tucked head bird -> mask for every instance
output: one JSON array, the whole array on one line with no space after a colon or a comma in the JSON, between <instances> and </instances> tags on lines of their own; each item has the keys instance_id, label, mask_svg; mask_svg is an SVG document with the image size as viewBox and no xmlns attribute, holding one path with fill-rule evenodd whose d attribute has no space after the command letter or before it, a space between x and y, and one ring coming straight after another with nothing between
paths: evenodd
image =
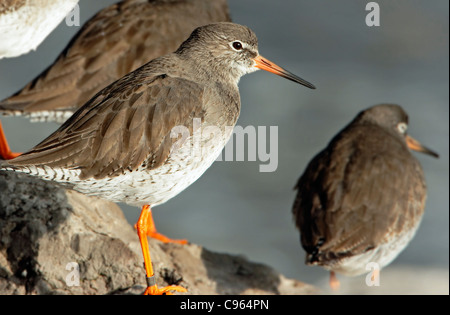
<instances>
[{"instance_id":1,"label":"tucked head bird","mask_svg":"<svg viewBox=\"0 0 450 315\"><path fill-rule=\"evenodd\" d=\"M51 65L18 92L0 102L0 114L7 116L20 116L29 118L33 122L55 121L61 124L99 91L128 73L156 58L175 51L196 27L212 23L230 21L227 0L124 0L103 9L86 22ZM20 155L11 151L4 135L0 124L0 158L9 159ZM53 1L56 2L74 2L73 6L78 0ZM0 33L0 56L2 42ZM43 20L41 15L39 21Z\"/></svg>"},{"instance_id":2,"label":"tucked head bird","mask_svg":"<svg viewBox=\"0 0 450 315\"><path fill-rule=\"evenodd\" d=\"M155 283L146 235L156 232L152 226L150 205L155 206L163 203L175 196L201 176L217 157L232 134L230 126L234 126L238 118L241 104L237 85L240 77L261 68L311 88L311 84L258 55L257 37L248 27L225 22L203 26L195 29L189 38L175 52L153 60L103 89L77 111L55 132L31 150L3 164L1 168L24 173L47 180L52 180L85 194L142 207L142 211L136 227L142 247L148 284L145 294L165 293L170 290L184 291L183 287L173 286L158 288Z\"/></svg>"},{"instance_id":3,"label":"tucked head bird","mask_svg":"<svg viewBox=\"0 0 450 315\"><path fill-rule=\"evenodd\" d=\"M392 262L411 240L417 230L424 211L426 195L426 186L423 171L418 161L412 154L409 149L425 153L438 158L437 154L423 146L407 134L408 117L405 111L398 105L382 104L362 111L353 121L333 138L326 148L311 161L295 186L298 191L293 208L294 221L301 234L301 243L306 253L306 264L321 266L331 271L330 286L334 289L338 289L339 283L333 272L337 272L350 276L356 276L367 272L366 265L370 262L375 262L382 268Z\"/></svg>"}]
</instances>

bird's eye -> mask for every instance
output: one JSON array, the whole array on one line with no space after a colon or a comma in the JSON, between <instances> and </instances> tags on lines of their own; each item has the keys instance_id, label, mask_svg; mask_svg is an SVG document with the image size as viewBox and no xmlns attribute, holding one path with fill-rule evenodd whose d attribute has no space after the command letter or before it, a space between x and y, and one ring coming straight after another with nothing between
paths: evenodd
<instances>
[{"instance_id":1,"label":"bird's eye","mask_svg":"<svg viewBox=\"0 0 450 315\"><path fill-rule=\"evenodd\" d=\"M408 127L406 123L402 122L398 124L397 127L398 131L403 134L406 132Z\"/></svg>"},{"instance_id":2,"label":"bird's eye","mask_svg":"<svg viewBox=\"0 0 450 315\"><path fill-rule=\"evenodd\" d=\"M232 47L236 50L241 50L243 47L242 43L240 41L236 41L232 43Z\"/></svg>"}]
</instances>

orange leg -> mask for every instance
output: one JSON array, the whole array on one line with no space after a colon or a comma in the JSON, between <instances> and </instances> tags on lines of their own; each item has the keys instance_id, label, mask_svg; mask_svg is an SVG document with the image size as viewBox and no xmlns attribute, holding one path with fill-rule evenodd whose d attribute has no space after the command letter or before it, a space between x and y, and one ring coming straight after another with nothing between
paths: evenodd
<instances>
[{"instance_id":1,"label":"orange leg","mask_svg":"<svg viewBox=\"0 0 450 315\"><path fill-rule=\"evenodd\" d=\"M330 278L329 282L330 288L334 291L338 291L340 287L340 283L334 271L331 271L330 274Z\"/></svg>"},{"instance_id":2,"label":"orange leg","mask_svg":"<svg viewBox=\"0 0 450 315\"><path fill-rule=\"evenodd\" d=\"M156 239L165 243L174 243L183 244L183 245L188 243L188 241L184 239L180 240L177 240L171 239L162 234L158 233L153 219L151 211L150 212L149 216L148 214L147 223L147 236ZM137 223L135 226L136 230L137 228Z\"/></svg>"},{"instance_id":3,"label":"orange leg","mask_svg":"<svg viewBox=\"0 0 450 315\"><path fill-rule=\"evenodd\" d=\"M188 291L183 287L174 285L161 288L158 288L155 281L155 276L153 270L150 254L147 237L148 233L148 229L152 224L152 218L151 209L149 205L144 205L142 209L140 216L136 224L137 232L139 237L144 259L144 264L146 272L147 282L147 287L143 295L157 295L170 294L172 293L169 291L186 292Z\"/></svg>"},{"instance_id":4,"label":"orange leg","mask_svg":"<svg viewBox=\"0 0 450 315\"><path fill-rule=\"evenodd\" d=\"M380 271L379 269L375 269L373 272L372 276L371 278L372 282L379 283Z\"/></svg>"},{"instance_id":5,"label":"orange leg","mask_svg":"<svg viewBox=\"0 0 450 315\"><path fill-rule=\"evenodd\" d=\"M12 159L20 155L22 153L12 153L10 149L8 143L4 134L1 122L0 123L0 158L6 160Z\"/></svg>"}]
</instances>

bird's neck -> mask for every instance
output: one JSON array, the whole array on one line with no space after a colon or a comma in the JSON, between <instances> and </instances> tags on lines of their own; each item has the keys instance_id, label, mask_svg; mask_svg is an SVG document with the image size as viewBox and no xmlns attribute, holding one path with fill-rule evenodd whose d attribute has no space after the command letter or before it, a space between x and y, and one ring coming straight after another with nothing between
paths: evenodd
<instances>
[{"instance_id":1,"label":"bird's neck","mask_svg":"<svg viewBox=\"0 0 450 315\"><path fill-rule=\"evenodd\" d=\"M231 85L237 88L240 79L243 74L237 69L230 68L228 64L219 61L221 60L200 58L186 54L179 55L175 54L178 58L182 60L185 67L183 70L188 77L195 77L196 81L206 85L215 84ZM183 76L183 73L179 74Z\"/></svg>"}]
</instances>

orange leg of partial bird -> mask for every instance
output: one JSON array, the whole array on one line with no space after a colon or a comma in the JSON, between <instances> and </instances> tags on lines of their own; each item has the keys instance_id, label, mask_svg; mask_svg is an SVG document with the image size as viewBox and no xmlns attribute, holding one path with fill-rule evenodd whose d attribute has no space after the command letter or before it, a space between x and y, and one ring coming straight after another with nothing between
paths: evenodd
<instances>
[{"instance_id":1,"label":"orange leg of partial bird","mask_svg":"<svg viewBox=\"0 0 450 315\"><path fill-rule=\"evenodd\" d=\"M148 219L147 226L147 236L156 239L165 243L172 243L183 244L183 245L188 243L188 241L184 239L178 240L171 239L162 234L158 232L157 231L152 215L151 210L148 216L147 221ZM136 223L135 228L137 228L137 224Z\"/></svg>"},{"instance_id":2,"label":"orange leg of partial bird","mask_svg":"<svg viewBox=\"0 0 450 315\"><path fill-rule=\"evenodd\" d=\"M340 283L334 271L331 271L330 274L329 284L331 289L334 291L338 291L340 287Z\"/></svg>"},{"instance_id":3,"label":"orange leg of partial bird","mask_svg":"<svg viewBox=\"0 0 450 315\"><path fill-rule=\"evenodd\" d=\"M22 153L15 153L11 152L3 130L1 122L0 123L0 158L6 160L12 159L20 155Z\"/></svg>"},{"instance_id":4,"label":"orange leg of partial bird","mask_svg":"<svg viewBox=\"0 0 450 315\"><path fill-rule=\"evenodd\" d=\"M380 271L379 269L375 269L372 274L372 275L371 279L373 283L379 283Z\"/></svg>"},{"instance_id":5,"label":"orange leg of partial bird","mask_svg":"<svg viewBox=\"0 0 450 315\"><path fill-rule=\"evenodd\" d=\"M147 238L149 225L151 226L152 218L151 209L149 205L147 205L142 207L141 213L137 223L136 224L137 232L139 237L144 259L144 264L146 272L147 287L143 295L154 295L173 294L169 291L188 292L184 287L172 285L161 288L157 287L154 274L150 255L149 246Z\"/></svg>"}]
</instances>

